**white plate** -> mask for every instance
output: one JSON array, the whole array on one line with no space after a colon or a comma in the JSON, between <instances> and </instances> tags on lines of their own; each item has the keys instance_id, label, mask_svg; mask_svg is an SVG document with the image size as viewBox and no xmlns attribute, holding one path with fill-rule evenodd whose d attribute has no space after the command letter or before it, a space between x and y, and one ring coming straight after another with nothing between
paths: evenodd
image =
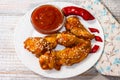
<instances>
[{"instance_id":1,"label":"white plate","mask_svg":"<svg viewBox=\"0 0 120 80\"><path fill-rule=\"evenodd\" d=\"M62 66L61 70L59 71L53 70L55 69L51 70L42 70L39 64L39 60L32 54L25 49L24 50L24 46L23 42L29 37L34 36L44 36L44 35L37 32L33 27L30 21L31 14L32 12L35 8L34 9L25 14L21 19L17 26L15 30L15 49L17 53L19 58L26 67L28 67L28 68L36 73L37 73L46 77L55 78L66 78L75 76L80 74L86 71L92 67L97 61L100 57L102 53L104 45L104 38L103 31L100 25L97 20L91 21L84 21L81 17L80 20L84 25L86 28L91 27L97 28L100 32L98 35L98 33L94 33L102 38L103 42L97 42L93 40L92 43L92 45L95 45L96 44L100 46L100 48L97 52L93 54L89 54L87 58L81 62L77 64L75 64L71 66ZM62 9L63 7L70 6L76 6L81 7L79 6L71 3L61 2L51 2L49 3L45 3L47 4L51 4L57 6ZM41 4L38 6L42 5L44 4ZM58 47L59 49L62 47Z\"/></svg>"}]
</instances>

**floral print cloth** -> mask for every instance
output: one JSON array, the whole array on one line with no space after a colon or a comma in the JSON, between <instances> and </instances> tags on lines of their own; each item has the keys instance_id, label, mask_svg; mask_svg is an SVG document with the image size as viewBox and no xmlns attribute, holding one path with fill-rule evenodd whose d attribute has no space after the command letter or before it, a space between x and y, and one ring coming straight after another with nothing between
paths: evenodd
<instances>
[{"instance_id":1,"label":"floral print cloth","mask_svg":"<svg viewBox=\"0 0 120 80\"><path fill-rule=\"evenodd\" d=\"M97 63L96 63L95 67L101 74L106 75L116 76L120 76L120 25L111 14L102 4L100 1L101 0L85 0L81 2L80 5L85 8L89 11L97 18L101 25L104 31L105 44L103 53L101 57Z\"/></svg>"}]
</instances>

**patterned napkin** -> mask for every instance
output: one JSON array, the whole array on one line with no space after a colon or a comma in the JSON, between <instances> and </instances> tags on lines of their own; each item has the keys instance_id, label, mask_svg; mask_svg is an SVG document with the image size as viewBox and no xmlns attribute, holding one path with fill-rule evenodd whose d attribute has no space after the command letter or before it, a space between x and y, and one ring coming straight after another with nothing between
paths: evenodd
<instances>
[{"instance_id":1,"label":"patterned napkin","mask_svg":"<svg viewBox=\"0 0 120 80\"><path fill-rule=\"evenodd\" d=\"M103 53L101 57L97 63L96 63L95 67L101 74L106 75L116 76L120 76L120 25L111 14L101 3L100 0L85 0L80 3L78 4L85 8L93 14L97 18L101 25L104 31L105 43L105 45Z\"/></svg>"}]
</instances>

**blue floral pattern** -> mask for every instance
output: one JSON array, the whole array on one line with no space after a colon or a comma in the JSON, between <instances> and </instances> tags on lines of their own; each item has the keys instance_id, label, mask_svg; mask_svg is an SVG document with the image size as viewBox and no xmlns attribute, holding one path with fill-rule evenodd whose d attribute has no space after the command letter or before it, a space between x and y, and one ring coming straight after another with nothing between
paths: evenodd
<instances>
[{"instance_id":1,"label":"blue floral pattern","mask_svg":"<svg viewBox=\"0 0 120 80\"><path fill-rule=\"evenodd\" d=\"M108 65L106 68L106 71L110 71L111 69L110 65L109 67Z\"/></svg>"},{"instance_id":2,"label":"blue floral pattern","mask_svg":"<svg viewBox=\"0 0 120 80\"><path fill-rule=\"evenodd\" d=\"M101 1L99 0L95 0L94 3L95 4L97 4Z\"/></svg>"},{"instance_id":3,"label":"blue floral pattern","mask_svg":"<svg viewBox=\"0 0 120 80\"><path fill-rule=\"evenodd\" d=\"M113 64L120 64L120 59L119 58L115 58Z\"/></svg>"},{"instance_id":4,"label":"blue floral pattern","mask_svg":"<svg viewBox=\"0 0 120 80\"><path fill-rule=\"evenodd\" d=\"M106 9L103 9L101 12L101 16L103 16L107 15L107 13Z\"/></svg>"}]
</instances>

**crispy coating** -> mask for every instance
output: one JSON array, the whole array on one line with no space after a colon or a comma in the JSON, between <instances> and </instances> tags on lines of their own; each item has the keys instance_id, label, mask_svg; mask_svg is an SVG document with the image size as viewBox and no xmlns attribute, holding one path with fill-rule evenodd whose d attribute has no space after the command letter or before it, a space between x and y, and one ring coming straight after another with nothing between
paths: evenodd
<instances>
[{"instance_id":1,"label":"crispy coating","mask_svg":"<svg viewBox=\"0 0 120 80\"><path fill-rule=\"evenodd\" d=\"M77 36L81 38L81 37L86 39L90 39L91 40L95 37L94 34L92 34L83 26L79 20L79 18L75 16L71 16L73 17L68 17L65 24L66 30L70 31L72 33Z\"/></svg>"},{"instance_id":2,"label":"crispy coating","mask_svg":"<svg viewBox=\"0 0 120 80\"><path fill-rule=\"evenodd\" d=\"M39 58L39 61L41 68L45 70L49 70L55 68L56 70L60 70L60 69L62 65L60 61L60 60L56 55L57 52L55 51L50 51L52 52L48 51L43 55L42 54Z\"/></svg>"},{"instance_id":3,"label":"crispy coating","mask_svg":"<svg viewBox=\"0 0 120 80\"><path fill-rule=\"evenodd\" d=\"M54 43L51 42L46 40L48 39L44 39L40 37L30 37L24 41L24 48L36 55L36 57L38 57L45 52L52 49L56 47L57 43L52 44Z\"/></svg>"},{"instance_id":4,"label":"crispy coating","mask_svg":"<svg viewBox=\"0 0 120 80\"><path fill-rule=\"evenodd\" d=\"M54 51L48 52L43 55L40 56L39 61L40 64L42 69L47 70L55 68L56 70L60 70L60 69L62 65L66 65L69 66L79 62L85 59L89 53L91 49L91 42L88 40L83 40L83 43L80 43L75 46L71 48L66 48L62 50L58 51Z\"/></svg>"},{"instance_id":5,"label":"crispy coating","mask_svg":"<svg viewBox=\"0 0 120 80\"><path fill-rule=\"evenodd\" d=\"M44 39L49 43L50 49L51 49L55 48L57 45L58 44L56 38L57 34L51 34L53 35L45 36Z\"/></svg>"},{"instance_id":6,"label":"crispy coating","mask_svg":"<svg viewBox=\"0 0 120 80\"><path fill-rule=\"evenodd\" d=\"M56 37L58 44L60 44L66 47L72 47L76 45L76 43L77 45L79 41L80 43L79 39L80 40L79 38L72 34L68 32L64 32L57 34L57 37Z\"/></svg>"}]
</instances>

